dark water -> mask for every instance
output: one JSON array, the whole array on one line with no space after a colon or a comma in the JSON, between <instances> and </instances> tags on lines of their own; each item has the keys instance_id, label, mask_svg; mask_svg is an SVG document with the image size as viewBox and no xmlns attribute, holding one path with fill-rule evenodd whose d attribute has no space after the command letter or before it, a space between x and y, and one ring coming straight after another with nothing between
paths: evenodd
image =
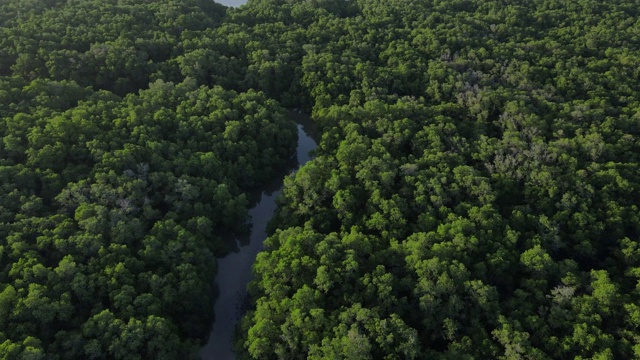
<instances>
[{"instance_id":1,"label":"dark water","mask_svg":"<svg viewBox=\"0 0 640 360\"><path fill-rule=\"evenodd\" d=\"M218 296L215 302L214 311L216 319L213 326L209 341L202 350L200 354L202 360L235 360L232 350L232 341L236 325L243 314L247 293L246 288L249 281L253 278L251 268L256 258L257 253L262 250L264 241L266 237L266 225L273 215L276 208L275 198L281 193L285 173L264 190L256 206L249 211L252 222L252 230L248 239L235 240L238 251L230 253L223 258L218 259L218 271L215 281ZM297 163L287 173L295 172L297 168L310 160L309 152L316 148L316 141L311 137L315 135L309 117L294 110L289 114L298 124Z\"/></svg>"}]
</instances>

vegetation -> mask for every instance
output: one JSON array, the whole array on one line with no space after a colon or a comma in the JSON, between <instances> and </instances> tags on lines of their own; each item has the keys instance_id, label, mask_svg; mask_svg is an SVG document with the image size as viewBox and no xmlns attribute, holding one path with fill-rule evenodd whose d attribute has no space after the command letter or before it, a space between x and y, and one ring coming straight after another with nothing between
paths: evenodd
<instances>
[{"instance_id":1,"label":"vegetation","mask_svg":"<svg viewBox=\"0 0 640 360\"><path fill-rule=\"evenodd\" d=\"M291 155L296 134L281 105L307 108L324 134L315 158L287 180L265 249L254 266L256 279L250 286L253 308L245 317L237 344L242 358L269 359L474 359L624 359L640 357L640 165L640 27L638 7L632 1L540 0L511 2L466 0L429 1L325 0L313 1L253 0L239 9L226 9L208 1L7 1L0 4L0 177L0 354L7 359L35 358L70 359L189 358L211 322L213 256L225 253L220 235L244 228L248 191L267 180Z\"/></svg>"},{"instance_id":2,"label":"vegetation","mask_svg":"<svg viewBox=\"0 0 640 360\"><path fill-rule=\"evenodd\" d=\"M351 2L322 2L313 10L307 3L255 2L232 14L257 30L281 20L288 28L279 34L271 27L276 44L306 28L302 59L294 65L324 135L316 158L286 182L279 213L272 225L274 232L254 267L257 278L252 287L255 309L246 317L240 345L248 358L347 359L409 359L414 358L475 359L625 359L640 357L638 264L639 189L640 43L637 5L625 1L583 1L570 3L553 0L507 3L496 1L383 1L359 0Z\"/></svg>"},{"instance_id":3,"label":"vegetation","mask_svg":"<svg viewBox=\"0 0 640 360\"><path fill-rule=\"evenodd\" d=\"M70 1L44 5L43 10L18 0L4 4L1 14L10 14L3 27L4 75L0 83L1 144L0 245L0 357L4 359L179 359L195 357L202 338L207 337L213 317L212 281L215 271L215 257L225 253L221 235L245 228L248 203L245 192L266 181L291 157L297 136L296 129L281 106L261 92L224 90L220 85L198 83L197 79L180 73L185 50L176 45L188 31L199 31L213 24L217 14L198 2L155 2L139 3ZM177 75L161 77L163 70Z\"/></svg>"}]
</instances>

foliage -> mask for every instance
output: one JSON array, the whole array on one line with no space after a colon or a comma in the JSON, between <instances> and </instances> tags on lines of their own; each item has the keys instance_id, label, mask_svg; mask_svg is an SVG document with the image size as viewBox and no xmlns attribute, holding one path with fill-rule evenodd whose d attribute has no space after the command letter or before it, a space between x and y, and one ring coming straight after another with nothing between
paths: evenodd
<instances>
[{"instance_id":1,"label":"foliage","mask_svg":"<svg viewBox=\"0 0 640 360\"><path fill-rule=\"evenodd\" d=\"M280 21L291 26L284 34L276 32L271 38L276 43L303 23L307 31L299 79L311 101L315 121L324 131L317 157L286 181L272 233L254 268L256 280L251 286L255 308L244 320L244 336L240 342L246 358L451 358L576 358L631 358L638 355L637 289L638 197L638 125L640 105L637 65L640 46L637 30L638 8L625 1L563 3L551 0L505 4L495 1L358 1L331 8L318 1L313 15L299 20L294 14L299 5L286 2L252 2L232 15L257 29Z\"/></svg>"},{"instance_id":2,"label":"foliage","mask_svg":"<svg viewBox=\"0 0 640 360\"><path fill-rule=\"evenodd\" d=\"M280 104L256 90L236 92L179 73L184 49L177 45L188 32L200 32L220 22L224 8L204 2L110 2L61 1L44 3L11 1L2 3L2 14L15 14L2 19L3 43L0 70L0 137L2 190L0 197L0 357L8 359L162 359L195 358L201 340L208 335L212 319L215 258L227 252L221 235L246 231L248 192L268 180L291 158L297 131Z\"/></svg>"},{"instance_id":3,"label":"foliage","mask_svg":"<svg viewBox=\"0 0 640 360\"><path fill-rule=\"evenodd\" d=\"M250 286L252 307L243 321L238 347L243 358L338 359L494 358L515 359L626 359L640 356L639 215L640 43L637 6L630 1L501 1L254 0L234 10L206 1L137 1L10 1L0 3L0 187L0 354L7 358L189 358L211 322L213 256L225 253L220 235L245 228L247 192L268 180L291 156L296 131L279 104L309 110L323 137L314 159L286 180L270 236L254 267L256 279Z\"/></svg>"}]
</instances>

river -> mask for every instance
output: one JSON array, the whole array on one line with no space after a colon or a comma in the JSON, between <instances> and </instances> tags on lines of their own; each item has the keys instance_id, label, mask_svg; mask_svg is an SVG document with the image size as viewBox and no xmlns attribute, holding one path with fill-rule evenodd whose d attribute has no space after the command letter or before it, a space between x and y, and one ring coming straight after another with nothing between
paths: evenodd
<instances>
[{"instance_id":1,"label":"river","mask_svg":"<svg viewBox=\"0 0 640 360\"><path fill-rule=\"evenodd\" d=\"M248 1L246 0L213 0L216 2L222 4L226 6L237 7L246 3Z\"/></svg>"},{"instance_id":2,"label":"river","mask_svg":"<svg viewBox=\"0 0 640 360\"><path fill-rule=\"evenodd\" d=\"M315 138L315 132L308 116L300 113L296 109L289 112L292 119L296 121L298 130L297 163L284 174L267 186L260 196L260 200L249 212L252 224L251 233L248 239L236 240L237 252L232 252L222 258L218 259L218 270L214 283L217 297L215 301L214 309L215 319L208 342L201 351L200 355L202 360L235 360L232 348L232 342L235 329L238 322L244 312L247 295L247 285L253 278L251 268L259 251L263 249L263 242L266 237L266 225L273 215L276 208L275 200L282 190L284 175L293 173L311 158L309 154L317 145Z\"/></svg>"}]
</instances>

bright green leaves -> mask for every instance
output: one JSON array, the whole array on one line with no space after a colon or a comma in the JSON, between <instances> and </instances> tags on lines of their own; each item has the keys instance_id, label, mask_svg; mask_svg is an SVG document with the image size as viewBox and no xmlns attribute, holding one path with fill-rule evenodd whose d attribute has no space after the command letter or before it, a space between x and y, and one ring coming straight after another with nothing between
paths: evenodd
<instances>
[{"instance_id":1,"label":"bright green leaves","mask_svg":"<svg viewBox=\"0 0 640 360\"><path fill-rule=\"evenodd\" d=\"M8 328L10 317L18 299L16 289L11 285L6 285L0 295L0 327L4 329Z\"/></svg>"},{"instance_id":2,"label":"bright green leaves","mask_svg":"<svg viewBox=\"0 0 640 360\"><path fill-rule=\"evenodd\" d=\"M543 278L547 275L555 273L555 266L554 262L546 251L537 244L535 247L526 251L521 255L520 260L521 262L530 274L535 277L539 277Z\"/></svg>"},{"instance_id":3,"label":"bright green leaves","mask_svg":"<svg viewBox=\"0 0 640 360\"><path fill-rule=\"evenodd\" d=\"M543 352L531 346L528 333L522 331L520 324L516 321L511 323L504 317L500 317L500 327L492 332L493 337L504 349L500 359L522 359L531 358L542 359L547 358Z\"/></svg>"},{"instance_id":4,"label":"bright green leaves","mask_svg":"<svg viewBox=\"0 0 640 360\"><path fill-rule=\"evenodd\" d=\"M142 359L144 354L159 359L170 359L179 356L180 340L175 336L173 327L166 319L155 316L149 316L142 320L132 319L127 323L117 319L110 311L106 310L95 315L84 324L82 330L83 335L89 339L83 349L86 357L93 359L109 358L120 359Z\"/></svg>"}]
</instances>

